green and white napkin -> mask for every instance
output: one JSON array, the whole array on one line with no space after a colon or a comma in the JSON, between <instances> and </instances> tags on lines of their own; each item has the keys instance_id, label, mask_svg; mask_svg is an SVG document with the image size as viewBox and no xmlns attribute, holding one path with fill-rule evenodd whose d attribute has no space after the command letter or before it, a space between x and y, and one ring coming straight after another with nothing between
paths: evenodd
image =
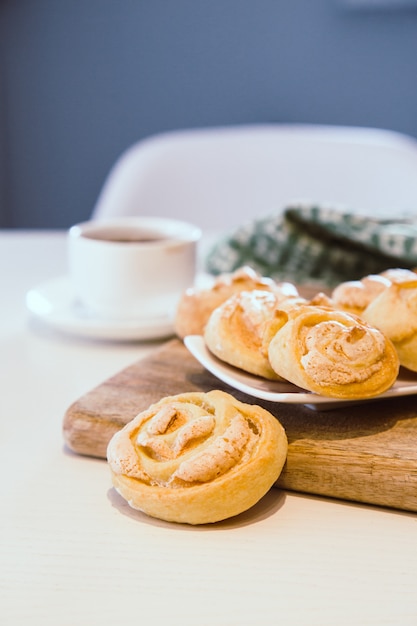
<instances>
[{"instance_id":1,"label":"green and white napkin","mask_svg":"<svg viewBox=\"0 0 417 626\"><path fill-rule=\"evenodd\" d=\"M206 260L207 271L215 275L233 271L243 265L249 265L263 275L300 284L307 283L317 283L331 287L343 281L358 279L372 273L378 273L392 267L417 268L417 219L380 220L354 213L341 212L333 208L314 205L293 205L279 212L243 225L233 233L215 244Z\"/></svg>"}]
</instances>

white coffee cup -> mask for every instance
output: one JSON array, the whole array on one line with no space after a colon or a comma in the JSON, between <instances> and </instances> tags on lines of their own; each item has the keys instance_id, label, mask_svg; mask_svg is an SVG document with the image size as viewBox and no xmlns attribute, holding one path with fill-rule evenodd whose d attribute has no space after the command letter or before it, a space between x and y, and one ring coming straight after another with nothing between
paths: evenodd
<instances>
[{"instance_id":1,"label":"white coffee cup","mask_svg":"<svg viewBox=\"0 0 417 626\"><path fill-rule=\"evenodd\" d=\"M173 317L179 299L183 291L194 283L196 271L197 244L201 236L201 230L194 225L174 219L141 217L122 217L104 220L92 220L77 224L69 229L68 240L69 273L76 296L89 314L101 319L119 321L136 319L138 320Z\"/></svg>"}]
</instances>

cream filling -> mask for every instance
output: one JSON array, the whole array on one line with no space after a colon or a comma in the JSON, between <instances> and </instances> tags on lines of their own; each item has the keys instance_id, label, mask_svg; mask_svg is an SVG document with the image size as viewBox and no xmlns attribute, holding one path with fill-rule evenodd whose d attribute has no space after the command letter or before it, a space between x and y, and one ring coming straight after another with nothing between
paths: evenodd
<instances>
[{"instance_id":1,"label":"cream filling","mask_svg":"<svg viewBox=\"0 0 417 626\"><path fill-rule=\"evenodd\" d=\"M212 441L207 447L190 458L182 462L172 476L173 481L177 478L187 482L208 482L229 470L238 463L243 455L246 445L251 437L251 432L246 420L241 415L236 415L229 426L224 433Z\"/></svg>"},{"instance_id":2,"label":"cream filling","mask_svg":"<svg viewBox=\"0 0 417 626\"><path fill-rule=\"evenodd\" d=\"M238 411L220 405L206 408L188 403L172 403L161 407L154 415L144 421L127 436L120 433L114 437L109 449L109 462L114 472L130 476L150 485L157 485L176 488L199 483L209 482L231 470L240 463L248 459L261 434L247 418Z\"/></svg>"},{"instance_id":3,"label":"cream filling","mask_svg":"<svg viewBox=\"0 0 417 626\"><path fill-rule=\"evenodd\" d=\"M382 359L385 349L385 337L376 330L356 325L347 327L337 321L330 321L320 323L305 330L304 342L305 353L301 358L301 363L307 374L316 382L320 384L333 384L342 385L361 382L369 378L382 367Z\"/></svg>"}]
</instances>

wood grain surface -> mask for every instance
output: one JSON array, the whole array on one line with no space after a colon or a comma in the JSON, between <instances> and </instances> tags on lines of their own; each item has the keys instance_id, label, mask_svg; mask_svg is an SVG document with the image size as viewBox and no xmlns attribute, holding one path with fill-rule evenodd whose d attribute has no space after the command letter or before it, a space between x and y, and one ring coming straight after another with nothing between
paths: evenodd
<instances>
[{"instance_id":1,"label":"wood grain surface","mask_svg":"<svg viewBox=\"0 0 417 626\"><path fill-rule=\"evenodd\" d=\"M190 391L207 391L217 388L231 393L241 401L261 405L277 417L286 430L289 443L287 462L276 486L289 490L417 512L417 400L415 396L375 401L333 410L317 411L304 406L264 402L230 388L205 370L178 339L173 339L146 358L135 363L110 378L73 403L66 412L63 423L64 440L70 449L78 454L105 458L107 445L112 436L138 413L165 396Z\"/></svg>"}]
</instances>

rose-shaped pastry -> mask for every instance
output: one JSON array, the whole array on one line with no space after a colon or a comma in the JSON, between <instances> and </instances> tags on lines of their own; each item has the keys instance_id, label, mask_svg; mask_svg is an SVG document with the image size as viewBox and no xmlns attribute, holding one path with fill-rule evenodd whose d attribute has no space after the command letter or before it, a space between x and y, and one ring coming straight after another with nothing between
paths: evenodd
<instances>
[{"instance_id":1,"label":"rose-shaped pastry","mask_svg":"<svg viewBox=\"0 0 417 626\"><path fill-rule=\"evenodd\" d=\"M205 288L191 287L185 291L180 300L177 308L175 320L175 332L181 338L192 334L202 335L206 324L213 310L219 306L233 295L242 291L262 290L275 291L279 294L286 295L296 295L297 291L294 285L285 282L277 283L270 278L262 276L257 272L248 266L243 266L232 273L222 274L217 277L211 286Z\"/></svg>"},{"instance_id":2,"label":"rose-shaped pastry","mask_svg":"<svg viewBox=\"0 0 417 626\"><path fill-rule=\"evenodd\" d=\"M286 313L281 313L281 320L276 320L269 331L271 336L268 348L269 359L272 367L281 376L300 387L325 396L347 399L356 399L373 397L380 394L390 388L397 378L399 367L398 355L391 341L381 332L354 315L324 307L310 305L297 307Z\"/></svg>"},{"instance_id":3,"label":"rose-shaped pastry","mask_svg":"<svg viewBox=\"0 0 417 626\"><path fill-rule=\"evenodd\" d=\"M377 275L369 275L358 281L350 281L342 283L333 290L331 301L337 309L353 312L369 323L383 332L393 343L398 353L400 364L413 371L417 371L417 275L415 271L401 268L391 268Z\"/></svg>"},{"instance_id":4,"label":"rose-shaped pastry","mask_svg":"<svg viewBox=\"0 0 417 626\"><path fill-rule=\"evenodd\" d=\"M361 316L367 308L373 301L377 297L392 285L417 280L415 271L401 268L391 268L379 274L365 276L361 280L348 281L340 283L333 291L331 297L332 304L336 308L350 312Z\"/></svg>"},{"instance_id":5,"label":"rose-shaped pastry","mask_svg":"<svg viewBox=\"0 0 417 626\"><path fill-rule=\"evenodd\" d=\"M256 290L252 291L245 291L234 295L213 311L207 323L204 334L204 340L209 350L216 356L223 361L250 373L269 379L276 380L281 379L271 366L264 350L263 341L265 327L274 315L278 305L277 295L272 292Z\"/></svg>"},{"instance_id":6,"label":"rose-shaped pastry","mask_svg":"<svg viewBox=\"0 0 417 626\"><path fill-rule=\"evenodd\" d=\"M287 439L283 428L276 418L259 406L241 403L225 392L214 390L207 393L192 392L164 398L137 416L111 439L108 446L107 458L111 470L113 485L132 507L154 517L169 521L193 524L211 523L239 514L254 505L270 488L280 475L287 453Z\"/></svg>"},{"instance_id":7,"label":"rose-shaped pastry","mask_svg":"<svg viewBox=\"0 0 417 626\"><path fill-rule=\"evenodd\" d=\"M397 351L401 365L413 371L417 371L417 278L414 273L414 279L391 284L370 303L362 314L363 319L381 330L393 343Z\"/></svg>"},{"instance_id":8,"label":"rose-shaped pastry","mask_svg":"<svg viewBox=\"0 0 417 626\"><path fill-rule=\"evenodd\" d=\"M370 275L360 280L348 281L341 283L333 290L331 298L334 307L360 316L373 299L383 291L391 284L388 279L380 275Z\"/></svg>"}]
</instances>

